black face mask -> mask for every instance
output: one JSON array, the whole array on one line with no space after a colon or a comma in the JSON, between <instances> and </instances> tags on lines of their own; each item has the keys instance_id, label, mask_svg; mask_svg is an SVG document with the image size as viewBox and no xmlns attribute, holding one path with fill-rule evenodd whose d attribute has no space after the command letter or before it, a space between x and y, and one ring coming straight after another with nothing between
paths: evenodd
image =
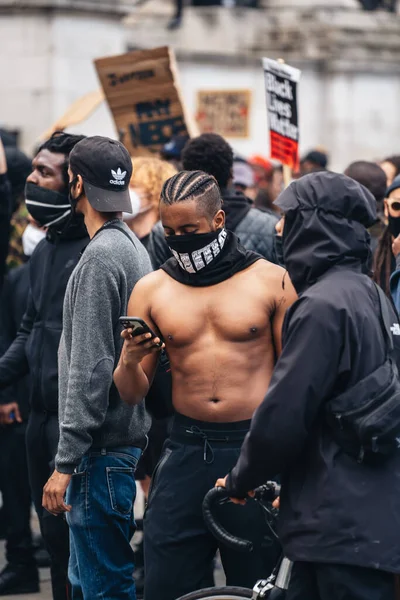
<instances>
[{"instance_id":1,"label":"black face mask","mask_svg":"<svg viewBox=\"0 0 400 600\"><path fill-rule=\"evenodd\" d=\"M170 277L182 284L195 287L207 287L223 282L242 270L246 269L263 257L242 247L234 234L224 229L219 230L205 234L194 234L182 236L171 236L167 238L168 243L172 242L171 247L174 256L165 262L161 267Z\"/></svg>"},{"instance_id":2,"label":"black face mask","mask_svg":"<svg viewBox=\"0 0 400 600\"><path fill-rule=\"evenodd\" d=\"M397 238L400 234L400 217L394 217L389 214L388 219L388 226L390 231L393 236L393 237Z\"/></svg>"},{"instance_id":3,"label":"black face mask","mask_svg":"<svg viewBox=\"0 0 400 600\"><path fill-rule=\"evenodd\" d=\"M25 200L28 211L37 223L42 227L50 227L54 225L60 226L67 221L71 213L71 207L68 200L68 196L64 194L38 186L28 181L25 187Z\"/></svg>"},{"instance_id":4,"label":"black face mask","mask_svg":"<svg viewBox=\"0 0 400 600\"><path fill-rule=\"evenodd\" d=\"M202 234L175 235L166 237L167 243L173 255L182 269L192 274L197 273L214 261L220 254L226 241L227 233L225 229L217 229L217 230Z\"/></svg>"},{"instance_id":5,"label":"black face mask","mask_svg":"<svg viewBox=\"0 0 400 600\"><path fill-rule=\"evenodd\" d=\"M76 177L70 182L69 183L69 189L68 200L70 204L73 216L74 215L76 215L76 209L80 196L76 197L75 199L72 195L72 190L78 181L78 177Z\"/></svg>"},{"instance_id":6,"label":"black face mask","mask_svg":"<svg viewBox=\"0 0 400 600\"><path fill-rule=\"evenodd\" d=\"M284 262L283 243L283 239L282 235L277 235L279 234L275 233L274 238L275 250L277 259L280 266L284 267Z\"/></svg>"}]
</instances>

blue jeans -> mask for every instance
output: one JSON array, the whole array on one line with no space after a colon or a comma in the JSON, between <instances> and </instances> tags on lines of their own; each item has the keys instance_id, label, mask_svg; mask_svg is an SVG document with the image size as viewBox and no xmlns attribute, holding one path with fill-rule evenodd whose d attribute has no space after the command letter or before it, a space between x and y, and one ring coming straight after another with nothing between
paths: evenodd
<instances>
[{"instance_id":1,"label":"blue jeans","mask_svg":"<svg viewBox=\"0 0 400 600\"><path fill-rule=\"evenodd\" d=\"M135 529L133 509L136 493L134 473L142 451L135 447L120 447L109 449L90 450L83 458L73 475L67 491L66 501L72 507L67 519L70 529L70 546L69 577L72 588L72 600L136 600L136 592L133 578L134 562L134 553L130 545Z\"/></svg>"}]
</instances>

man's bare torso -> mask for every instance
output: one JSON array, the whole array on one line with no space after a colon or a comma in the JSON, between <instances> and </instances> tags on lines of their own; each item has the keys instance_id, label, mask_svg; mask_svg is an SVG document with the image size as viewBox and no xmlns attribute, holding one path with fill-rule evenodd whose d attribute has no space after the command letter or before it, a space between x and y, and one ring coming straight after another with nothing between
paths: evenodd
<instances>
[{"instance_id":1,"label":"man's bare torso","mask_svg":"<svg viewBox=\"0 0 400 600\"><path fill-rule=\"evenodd\" d=\"M152 290L149 313L152 321L163 337L170 360L173 383L173 404L178 412L194 419L217 422L231 422L250 419L265 395L270 381L276 358L272 319L276 312L284 270L264 260L259 260L250 267L219 284L209 287L191 287L180 284L161 270L149 275L152 279Z\"/></svg>"}]
</instances>

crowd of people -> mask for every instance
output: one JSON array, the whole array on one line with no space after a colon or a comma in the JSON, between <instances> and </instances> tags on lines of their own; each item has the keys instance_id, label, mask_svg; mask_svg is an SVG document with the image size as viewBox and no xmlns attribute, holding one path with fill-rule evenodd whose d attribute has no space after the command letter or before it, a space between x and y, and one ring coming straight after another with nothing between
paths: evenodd
<instances>
[{"instance_id":1,"label":"crowd of people","mask_svg":"<svg viewBox=\"0 0 400 600\"><path fill-rule=\"evenodd\" d=\"M219 549L228 585L250 587L271 573L282 550L295 564L287 600L388 600L395 597L395 574L400 574L397 497L400 473L396 439L400 438L398 363L400 292L400 155L379 162L355 161L341 174L330 172L327 153L319 147L303 157L290 185L284 190L282 167L257 154L247 159L237 156L224 138L211 132L189 140L173 139L159 157L132 158L120 142L99 136L87 137L58 132L38 147L32 160L15 147L15 141L0 130L0 445L1 522L6 545L6 566L0 574L0 596L39 592L38 551L30 527L31 503L35 507L50 565L53 600L131 600L144 594L145 600L175 600L192 591L214 585L214 557ZM208 531L202 517L202 498L218 482L235 501L218 508L221 523L236 536L251 538L255 552L247 556L218 544ZM277 476L282 481L279 544L263 521L260 505L242 500L257 486ZM146 499L143 547L135 554L132 547L136 482L140 483Z\"/></svg>"}]
</instances>

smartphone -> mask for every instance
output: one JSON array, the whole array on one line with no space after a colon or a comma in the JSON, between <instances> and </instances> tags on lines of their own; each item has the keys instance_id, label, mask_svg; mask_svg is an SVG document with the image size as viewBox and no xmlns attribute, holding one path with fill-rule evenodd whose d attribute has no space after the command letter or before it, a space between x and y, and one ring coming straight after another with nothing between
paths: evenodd
<instances>
[{"instance_id":1,"label":"smartphone","mask_svg":"<svg viewBox=\"0 0 400 600\"><path fill-rule=\"evenodd\" d=\"M132 337L145 334L150 333L153 339L161 336L156 335L146 323L141 318L137 317L122 316L118 320L125 329L132 329ZM161 340L160 343L156 346L161 347L163 343Z\"/></svg>"}]
</instances>

